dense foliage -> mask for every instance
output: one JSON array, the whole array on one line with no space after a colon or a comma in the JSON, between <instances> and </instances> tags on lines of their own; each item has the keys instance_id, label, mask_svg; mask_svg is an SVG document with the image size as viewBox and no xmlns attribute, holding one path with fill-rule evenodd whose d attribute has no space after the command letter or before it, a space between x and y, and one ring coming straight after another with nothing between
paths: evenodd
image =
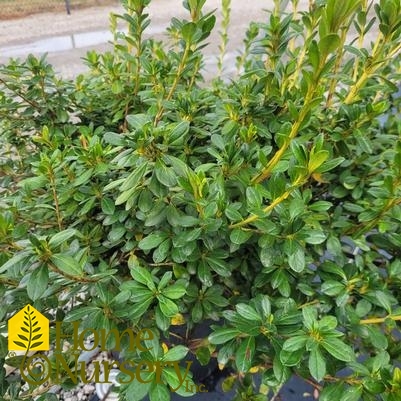
<instances>
[{"instance_id":1,"label":"dense foliage","mask_svg":"<svg viewBox=\"0 0 401 401\"><path fill-rule=\"evenodd\" d=\"M266 16L266 22L250 26L237 61L238 75L228 82L218 78L206 85L202 79L203 49L215 24L215 15L201 12L206 0L185 0L189 20L172 19L167 44L143 36L150 21L145 9L150 0L124 0L125 14L111 17L114 45L111 53L86 55L89 72L70 82L57 77L45 58L11 62L0 70L0 296L0 331L6 333L6 320L29 302L53 321L62 321L66 333L74 320L81 321L81 328L150 328L168 345L170 355L183 360L192 352L205 365L212 358L234 370L223 386L237 388L236 400L262 400L279 389L294 373L308 380L318 389L321 401L401 400L399 325L401 320L401 141L400 104L395 83L400 80L401 1L325 0L312 2L308 11L297 11L298 1L280 2ZM119 388L128 401L140 400L149 392L151 401L169 400L167 386L177 382L173 374L165 374L162 384L133 382ZM1 396L8 400L29 399L39 392L34 386L20 390L20 381L7 379L1 371ZM219 65L221 70L227 43L230 1L224 0ZM162 360L167 347L155 346L153 354L122 351L123 356L136 360ZM168 344L169 333L177 325L186 325L185 348ZM190 335L194 327L209 319L216 322L209 337L196 339ZM6 339L0 336L0 360L4 363L7 356ZM120 20L127 22L127 33L116 28ZM255 372L263 378L260 385L253 382ZM373 32L374 42L366 40ZM66 375L65 386L71 385Z\"/></svg>"}]
</instances>

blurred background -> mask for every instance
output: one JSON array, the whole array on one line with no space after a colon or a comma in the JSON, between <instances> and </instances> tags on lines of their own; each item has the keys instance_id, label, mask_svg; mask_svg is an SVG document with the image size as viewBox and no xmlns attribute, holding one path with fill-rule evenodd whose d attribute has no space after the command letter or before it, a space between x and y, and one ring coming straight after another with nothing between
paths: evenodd
<instances>
[{"instance_id":1,"label":"blurred background","mask_svg":"<svg viewBox=\"0 0 401 401\"><path fill-rule=\"evenodd\" d=\"M36 13L54 11L62 12L63 11L74 10L86 7L95 6L103 6L111 4L118 4L119 0L0 0L0 20L4 20L12 18L19 18Z\"/></svg>"},{"instance_id":2,"label":"blurred background","mask_svg":"<svg viewBox=\"0 0 401 401\"><path fill-rule=\"evenodd\" d=\"M67 0L42 0L0 0L0 64L9 62L10 58L24 59L29 53L38 56L47 55L47 59L54 67L56 72L65 78L73 78L87 70L84 60L88 51L94 50L100 52L111 50L110 13L119 14L124 12L120 0ZM228 30L229 40L224 58L225 69L223 73L225 77L231 76L235 70L235 60L239 53L245 33L251 21L267 21L267 14L262 9L273 7L273 0L231 0L231 23ZM146 10L152 22L145 32L145 37L152 37L159 41L167 39L166 30L172 17L179 18L189 18L188 11L182 7L183 0L152 0ZM221 0L206 0L205 12L216 11L217 23L204 51L205 55L204 76L207 81L215 76L217 59L219 53L221 21ZM306 7L310 0L300 0L300 6ZM120 28L125 28L123 23ZM66 13L69 8L70 14Z\"/></svg>"}]
</instances>

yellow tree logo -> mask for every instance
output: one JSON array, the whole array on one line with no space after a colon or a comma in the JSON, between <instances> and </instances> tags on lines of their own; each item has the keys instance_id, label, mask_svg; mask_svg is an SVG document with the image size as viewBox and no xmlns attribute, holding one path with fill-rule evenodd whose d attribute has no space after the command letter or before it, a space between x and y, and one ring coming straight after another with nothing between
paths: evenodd
<instances>
[{"instance_id":1,"label":"yellow tree logo","mask_svg":"<svg viewBox=\"0 0 401 401\"><path fill-rule=\"evenodd\" d=\"M27 352L30 351L44 351L49 350L49 320L38 311L30 305L27 305L8 321L8 345L9 351L14 351L23 350Z\"/></svg>"}]
</instances>

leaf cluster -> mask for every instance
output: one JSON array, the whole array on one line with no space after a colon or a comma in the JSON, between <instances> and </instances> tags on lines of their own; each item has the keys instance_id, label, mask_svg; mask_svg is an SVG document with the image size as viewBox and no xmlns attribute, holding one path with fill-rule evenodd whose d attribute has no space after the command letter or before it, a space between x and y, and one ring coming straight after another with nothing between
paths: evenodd
<instances>
[{"instance_id":1,"label":"leaf cluster","mask_svg":"<svg viewBox=\"0 0 401 401\"><path fill-rule=\"evenodd\" d=\"M0 195L0 329L4 332L6 319L29 302L68 329L69 322L81 321L81 328L106 329L149 328L167 342L176 325L185 325L181 345L148 356L152 362L175 352L181 361L189 351L205 364L215 357L221 366L230 366L236 373L223 384L226 389L237 384L236 400L258 400L276 392L294 373L312 382L323 400L399 400L401 393L399 330L401 260L401 154L399 93L401 16L399 0L382 0L374 6L358 0L326 0L313 2L307 11L298 11L298 1L290 1L292 10L277 6L262 23L252 23L246 35L243 50L237 58L238 75L229 81L218 78L207 84L203 82L204 48L215 23L214 13L203 13L204 0L185 0L189 20L173 18L168 29L169 40L162 43L144 36L150 21L145 9L150 0L125 0L125 14L111 17L114 51L102 54L90 51L85 59L90 71L69 82L57 77L45 58L12 61L0 68ZM151 400L169 400L168 385L173 386L178 380L171 371L162 384L153 386L136 383L120 389L129 401L141 400L149 391ZM192 337L197 325L213 320L212 331L199 340ZM230 3L226 1L221 51L226 50ZM3 397L16 399L18 391L3 378ZM6 358L5 344L0 336L0 358ZM125 32L116 29L119 19L128 24ZM254 372L261 374L262 385L253 383ZM375 32L375 42L366 44L366 35Z\"/></svg>"}]
</instances>

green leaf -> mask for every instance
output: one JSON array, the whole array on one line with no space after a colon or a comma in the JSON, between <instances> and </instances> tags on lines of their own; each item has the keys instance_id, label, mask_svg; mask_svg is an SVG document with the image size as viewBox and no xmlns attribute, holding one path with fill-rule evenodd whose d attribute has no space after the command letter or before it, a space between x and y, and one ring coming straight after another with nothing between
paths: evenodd
<instances>
[{"instance_id":1,"label":"green leaf","mask_svg":"<svg viewBox=\"0 0 401 401\"><path fill-rule=\"evenodd\" d=\"M73 184L74 187L82 186L84 184L89 181L92 176L94 172L94 169L92 168L88 170L87 170L74 180L72 184Z\"/></svg>"},{"instance_id":2,"label":"green leaf","mask_svg":"<svg viewBox=\"0 0 401 401\"><path fill-rule=\"evenodd\" d=\"M326 235L321 231L317 230L309 230L305 231L305 233L306 236L305 241L309 244L319 244L323 243L326 239Z\"/></svg>"},{"instance_id":3,"label":"green leaf","mask_svg":"<svg viewBox=\"0 0 401 401\"><path fill-rule=\"evenodd\" d=\"M333 33L331 33L321 39L318 44L320 52L326 56L331 53L335 51L338 47L340 45L341 41L338 35Z\"/></svg>"},{"instance_id":4,"label":"green leaf","mask_svg":"<svg viewBox=\"0 0 401 401\"><path fill-rule=\"evenodd\" d=\"M368 338L373 346L378 349L381 350L387 349L388 345L388 341L386 336L381 329L372 325L367 325L366 330L369 336Z\"/></svg>"},{"instance_id":5,"label":"green leaf","mask_svg":"<svg viewBox=\"0 0 401 401\"><path fill-rule=\"evenodd\" d=\"M322 150L312 154L311 152L310 157L308 164L308 168L309 172L313 172L317 169L326 161L329 156L329 152L327 151Z\"/></svg>"},{"instance_id":6,"label":"green leaf","mask_svg":"<svg viewBox=\"0 0 401 401\"><path fill-rule=\"evenodd\" d=\"M343 399L344 384L341 381L340 383L332 384L325 386L319 396L319 401L342 401Z\"/></svg>"},{"instance_id":7,"label":"green leaf","mask_svg":"<svg viewBox=\"0 0 401 401\"><path fill-rule=\"evenodd\" d=\"M32 257L32 253L28 251L22 251L24 252L17 253L0 267L0 273L3 273L13 268L21 263L26 264L30 266L28 263L31 257Z\"/></svg>"},{"instance_id":8,"label":"green leaf","mask_svg":"<svg viewBox=\"0 0 401 401\"><path fill-rule=\"evenodd\" d=\"M236 305L236 309L239 314L240 315L246 319L251 320L253 320L261 322L261 318L254 308L250 306L243 303L241 303Z\"/></svg>"},{"instance_id":9,"label":"green leaf","mask_svg":"<svg viewBox=\"0 0 401 401\"><path fill-rule=\"evenodd\" d=\"M73 229L66 229L52 236L49 241L49 247L52 249L64 243L69 239L78 233L77 230Z\"/></svg>"},{"instance_id":10,"label":"green leaf","mask_svg":"<svg viewBox=\"0 0 401 401\"><path fill-rule=\"evenodd\" d=\"M288 260L290 268L296 272L300 273L304 270L305 266L305 257L303 249L299 247L297 247L293 253L289 255Z\"/></svg>"},{"instance_id":11,"label":"green leaf","mask_svg":"<svg viewBox=\"0 0 401 401\"><path fill-rule=\"evenodd\" d=\"M179 361L181 360L188 354L189 350L186 346L180 345L178 345L168 350L166 354L165 353L162 359L162 360L167 361Z\"/></svg>"},{"instance_id":12,"label":"green leaf","mask_svg":"<svg viewBox=\"0 0 401 401\"><path fill-rule=\"evenodd\" d=\"M366 316L372 309L372 304L366 300L364 299L362 299L357 303L355 311L359 318L362 318Z\"/></svg>"},{"instance_id":13,"label":"green leaf","mask_svg":"<svg viewBox=\"0 0 401 401\"><path fill-rule=\"evenodd\" d=\"M230 205L228 206L227 206L225 210L225 214L230 221L234 221L233 222L242 220L242 216L240 212L232 206Z\"/></svg>"},{"instance_id":14,"label":"green leaf","mask_svg":"<svg viewBox=\"0 0 401 401\"><path fill-rule=\"evenodd\" d=\"M159 160L155 163L154 172L156 176L156 177L159 182L167 187L172 187L176 185L177 183L177 177L173 169L169 167L168 167L160 160Z\"/></svg>"},{"instance_id":15,"label":"green leaf","mask_svg":"<svg viewBox=\"0 0 401 401\"><path fill-rule=\"evenodd\" d=\"M55 254L50 257L50 261L62 272L72 276L81 276L83 272L83 271L78 261L73 258L72 256L65 254L64 254L58 253L60 254Z\"/></svg>"},{"instance_id":16,"label":"green leaf","mask_svg":"<svg viewBox=\"0 0 401 401\"><path fill-rule=\"evenodd\" d=\"M268 295L265 295L259 294L256 299L260 308L264 318L270 316L271 312L271 304L270 299Z\"/></svg>"},{"instance_id":17,"label":"green leaf","mask_svg":"<svg viewBox=\"0 0 401 401\"><path fill-rule=\"evenodd\" d=\"M252 209L257 209L261 207L263 200L263 199L258 189L253 186L252 187L248 187L246 190L246 198L248 206Z\"/></svg>"},{"instance_id":18,"label":"green leaf","mask_svg":"<svg viewBox=\"0 0 401 401\"><path fill-rule=\"evenodd\" d=\"M203 260L200 260L197 270L198 276L200 280L204 285L209 287L213 285L213 280L209 265Z\"/></svg>"},{"instance_id":19,"label":"green leaf","mask_svg":"<svg viewBox=\"0 0 401 401\"><path fill-rule=\"evenodd\" d=\"M103 188L103 192L106 192L119 186L125 181L125 178L123 178L116 180L112 181Z\"/></svg>"},{"instance_id":20,"label":"green leaf","mask_svg":"<svg viewBox=\"0 0 401 401\"><path fill-rule=\"evenodd\" d=\"M135 379L136 380L131 380L127 388L127 390L125 394L126 401L141 401L148 393L150 389L152 382L146 383L142 383ZM125 377L127 378L123 378L124 381L128 381L130 378L130 376ZM145 376L140 376L143 377ZM150 379L145 379L148 380Z\"/></svg>"},{"instance_id":21,"label":"green leaf","mask_svg":"<svg viewBox=\"0 0 401 401\"><path fill-rule=\"evenodd\" d=\"M159 306L163 314L168 317L171 317L177 314L179 311L177 306L174 302L162 295L160 295L157 297L159 301Z\"/></svg>"},{"instance_id":22,"label":"green leaf","mask_svg":"<svg viewBox=\"0 0 401 401\"><path fill-rule=\"evenodd\" d=\"M247 242L252 236L252 232L250 231L245 231L239 228L235 228L237 229L232 230L230 234L230 240L235 244L241 245L242 244Z\"/></svg>"},{"instance_id":23,"label":"green leaf","mask_svg":"<svg viewBox=\"0 0 401 401\"><path fill-rule=\"evenodd\" d=\"M169 255L171 247L171 241L170 239L166 239L155 249L152 256L153 258L154 263L160 263L166 260L166 259Z\"/></svg>"},{"instance_id":24,"label":"green leaf","mask_svg":"<svg viewBox=\"0 0 401 401\"><path fill-rule=\"evenodd\" d=\"M192 320L196 323L201 321L203 317L203 308L201 303L200 302L196 302L192 307L191 314Z\"/></svg>"},{"instance_id":25,"label":"green leaf","mask_svg":"<svg viewBox=\"0 0 401 401\"><path fill-rule=\"evenodd\" d=\"M140 318L144 313L148 311L149 307L153 301L153 297L145 301L140 302L142 303L135 303L134 305L130 306L129 317L130 319L134 321Z\"/></svg>"},{"instance_id":26,"label":"green leaf","mask_svg":"<svg viewBox=\"0 0 401 401\"><path fill-rule=\"evenodd\" d=\"M158 286L157 286L159 291L166 287L170 282L172 279L172 274L174 274L170 271L168 271L164 273L159 282Z\"/></svg>"},{"instance_id":27,"label":"green leaf","mask_svg":"<svg viewBox=\"0 0 401 401\"><path fill-rule=\"evenodd\" d=\"M21 187L25 189L26 191L30 191L37 190L37 189L45 187L48 183L48 181L47 177L43 176L39 176L35 177L30 177L22 180L17 183L17 187Z\"/></svg>"},{"instance_id":28,"label":"green leaf","mask_svg":"<svg viewBox=\"0 0 401 401\"><path fill-rule=\"evenodd\" d=\"M195 23L191 22L189 22L183 25L181 30L182 36L185 42L190 43L192 43L192 39L194 34L195 34L197 28Z\"/></svg>"},{"instance_id":29,"label":"green leaf","mask_svg":"<svg viewBox=\"0 0 401 401\"><path fill-rule=\"evenodd\" d=\"M353 358L354 353L352 349L342 341L337 338L333 337L326 337L320 344L324 347L326 351L330 353L332 356L339 360L346 362L350 362Z\"/></svg>"},{"instance_id":30,"label":"green leaf","mask_svg":"<svg viewBox=\"0 0 401 401\"><path fill-rule=\"evenodd\" d=\"M327 161L315 170L315 172L319 173L323 173L329 171L333 169L342 163L346 159L343 157L339 157Z\"/></svg>"},{"instance_id":31,"label":"green leaf","mask_svg":"<svg viewBox=\"0 0 401 401\"><path fill-rule=\"evenodd\" d=\"M159 246L162 242L168 238L168 234L164 232L158 231L156 231L144 238L138 243L138 247L143 250L150 250Z\"/></svg>"},{"instance_id":32,"label":"green leaf","mask_svg":"<svg viewBox=\"0 0 401 401\"><path fill-rule=\"evenodd\" d=\"M184 385L177 376L177 373L174 368L170 368L164 367L162 374L163 381L166 381L170 388L176 390L177 394L183 397L189 397L195 394L196 388L194 384L192 379L187 376ZM185 373L183 369L179 369L183 378Z\"/></svg>"},{"instance_id":33,"label":"green leaf","mask_svg":"<svg viewBox=\"0 0 401 401\"><path fill-rule=\"evenodd\" d=\"M295 335L284 342L282 349L285 351L291 352L299 350L304 348L308 340L308 336L304 335Z\"/></svg>"},{"instance_id":34,"label":"green leaf","mask_svg":"<svg viewBox=\"0 0 401 401\"><path fill-rule=\"evenodd\" d=\"M123 238L126 233L126 229L124 225L115 225L117 226L113 226L112 230L108 233L107 237L110 242L113 243L118 241Z\"/></svg>"},{"instance_id":35,"label":"green leaf","mask_svg":"<svg viewBox=\"0 0 401 401\"><path fill-rule=\"evenodd\" d=\"M255 337L248 337L242 341L235 355L235 361L237 369L241 372L248 372L251 367L255 352Z\"/></svg>"},{"instance_id":36,"label":"green leaf","mask_svg":"<svg viewBox=\"0 0 401 401\"><path fill-rule=\"evenodd\" d=\"M189 131L190 125L191 124L187 121L182 121L177 124L174 127L171 131L168 137L168 141L170 146L180 145L183 144Z\"/></svg>"},{"instance_id":37,"label":"green leaf","mask_svg":"<svg viewBox=\"0 0 401 401\"><path fill-rule=\"evenodd\" d=\"M357 386L352 386L354 387L348 387L344 392L342 396L341 401L359 401L362 394L363 390L361 386L355 387Z\"/></svg>"},{"instance_id":38,"label":"green leaf","mask_svg":"<svg viewBox=\"0 0 401 401\"><path fill-rule=\"evenodd\" d=\"M150 401L170 401L170 392L164 384L153 383L153 384L150 390L149 395Z\"/></svg>"},{"instance_id":39,"label":"green leaf","mask_svg":"<svg viewBox=\"0 0 401 401\"><path fill-rule=\"evenodd\" d=\"M178 224L182 227L192 227L198 224L199 223L199 219L195 217L187 215L183 215L181 216L180 217L180 224Z\"/></svg>"},{"instance_id":40,"label":"green leaf","mask_svg":"<svg viewBox=\"0 0 401 401\"><path fill-rule=\"evenodd\" d=\"M322 284L321 289L324 294L331 296L336 296L338 295L344 290L345 286L340 282L333 280L327 280Z\"/></svg>"},{"instance_id":41,"label":"green leaf","mask_svg":"<svg viewBox=\"0 0 401 401\"><path fill-rule=\"evenodd\" d=\"M326 211L332 207L332 203L327 201L317 201L310 205L309 204L309 209L316 212L322 212Z\"/></svg>"},{"instance_id":42,"label":"green leaf","mask_svg":"<svg viewBox=\"0 0 401 401\"><path fill-rule=\"evenodd\" d=\"M29 298L34 301L42 297L47 287L49 278L48 269L45 265L35 269L32 273L27 284L27 293Z\"/></svg>"},{"instance_id":43,"label":"green leaf","mask_svg":"<svg viewBox=\"0 0 401 401\"><path fill-rule=\"evenodd\" d=\"M165 154L164 156L163 154L163 161L167 164L172 166L178 176L183 177L187 175L188 173L189 168L185 162L174 156Z\"/></svg>"},{"instance_id":44,"label":"green leaf","mask_svg":"<svg viewBox=\"0 0 401 401\"><path fill-rule=\"evenodd\" d=\"M210 334L208 338L211 343L214 344L218 345L219 344L223 344L231 340L236 337L240 334L239 330L235 328L220 328L216 330L211 334Z\"/></svg>"},{"instance_id":45,"label":"green leaf","mask_svg":"<svg viewBox=\"0 0 401 401\"><path fill-rule=\"evenodd\" d=\"M211 143L218 149L221 151L224 151L225 147L225 142L222 136L217 134L212 134L210 140L211 138Z\"/></svg>"},{"instance_id":46,"label":"green leaf","mask_svg":"<svg viewBox=\"0 0 401 401\"><path fill-rule=\"evenodd\" d=\"M326 363L320 350L318 346L317 346L313 348L312 349L310 353L308 367L309 365L309 370L312 376L316 381L320 382L324 377L326 373Z\"/></svg>"},{"instance_id":47,"label":"green leaf","mask_svg":"<svg viewBox=\"0 0 401 401\"><path fill-rule=\"evenodd\" d=\"M289 367L298 365L303 357L304 351L305 350L301 349L296 351L292 352L281 350L280 355L280 362L285 366Z\"/></svg>"},{"instance_id":48,"label":"green leaf","mask_svg":"<svg viewBox=\"0 0 401 401\"><path fill-rule=\"evenodd\" d=\"M139 114L128 115L126 118L128 124L130 128L135 129L135 130L143 128L147 123L151 122L151 118L150 116L146 114L142 114L138 113Z\"/></svg>"},{"instance_id":49,"label":"green leaf","mask_svg":"<svg viewBox=\"0 0 401 401\"><path fill-rule=\"evenodd\" d=\"M130 189L122 192L116 199L115 201L115 205L120 205L126 202L131 198L135 195L134 194L139 190L135 187L134 187Z\"/></svg>"},{"instance_id":50,"label":"green leaf","mask_svg":"<svg viewBox=\"0 0 401 401\"><path fill-rule=\"evenodd\" d=\"M212 256L207 256L205 259L210 267L219 275L223 277L228 277L232 274L231 273L229 266L225 260Z\"/></svg>"},{"instance_id":51,"label":"green leaf","mask_svg":"<svg viewBox=\"0 0 401 401\"><path fill-rule=\"evenodd\" d=\"M81 320L89 315L102 311L100 310L102 309L96 306L78 306L77 309L74 309L68 312L64 319L64 322L68 322L67 323Z\"/></svg>"},{"instance_id":52,"label":"green leaf","mask_svg":"<svg viewBox=\"0 0 401 401\"><path fill-rule=\"evenodd\" d=\"M184 286L181 284L174 284L168 287L167 287L162 290L162 294L166 297L172 299L178 299L182 297L186 294L186 290Z\"/></svg>"},{"instance_id":53,"label":"green leaf","mask_svg":"<svg viewBox=\"0 0 401 401\"><path fill-rule=\"evenodd\" d=\"M338 321L336 317L331 315L325 315L320 319L319 324L319 328L320 330L325 332L330 331L329 335L332 336L336 336L340 337L341 335L340 331L335 331L338 325Z\"/></svg>"},{"instance_id":54,"label":"green leaf","mask_svg":"<svg viewBox=\"0 0 401 401\"><path fill-rule=\"evenodd\" d=\"M380 290L377 290L376 289L374 298L378 305L382 306L390 315L392 312L392 301L389 295L385 292Z\"/></svg>"},{"instance_id":55,"label":"green leaf","mask_svg":"<svg viewBox=\"0 0 401 401\"><path fill-rule=\"evenodd\" d=\"M121 186L119 191L124 191L131 190L137 187L137 186L142 178L145 174L147 170L148 166L148 162L143 162L139 167L135 168L133 172L126 178L124 182Z\"/></svg>"},{"instance_id":56,"label":"green leaf","mask_svg":"<svg viewBox=\"0 0 401 401\"><path fill-rule=\"evenodd\" d=\"M109 198L105 197L103 197L101 201L101 206L102 212L106 214L107 215L113 215L115 212L115 204L113 200Z\"/></svg>"},{"instance_id":57,"label":"green leaf","mask_svg":"<svg viewBox=\"0 0 401 401\"><path fill-rule=\"evenodd\" d=\"M121 93L123 90L124 89L122 84L120 80L114 80L111 86L111 90L113 94L117 95Z\"/></svg>"},{"instance_id":58,"label":"green leaf","mask_svg":"<svg viewBox=\"0 0 401 401\"><path fill-rule=\"evenodd\" d=\"M133 283L136 285L124 287L129 289L131 294L130 296L130 300L135 303L139 303L144 302L151 300L154 296L152 290L147 287L146 287L141 284L135 282Z\"/></svg>"},{"instance_id":59,"label":"green leaf","mask_svg":"<svg viewBox=\"0 0 401 401\"><path fill-rule=\"evenodd\" d=\"M107 132L103 135L103 139L109 144L116 146L124 146L126 143L125 136L112 132Z\"/></svg>"},{"instance_id":60,"label":"green leaf","mask_svg":"<svg viewBox=\"0 0 401 401\"><path fill-rule=\"evenodd\" d=\"M155 310L155 321L157 326L160 330L164 332L165 331L170 327L171 319L168 317L167 317L162 313L160 308L158 304Z\"/></svg>"},{"instance_id":61,"label":"green leaf","mask_svg":"<svg viewBox=\"0 0 401 401\"><path fill-rule=\"evenodd\" d=\"M211 352L208 346L202 346L198 348L197 347L195 355L198 361L202 366L206 366L210 363L211 359Z\"/></svg>"},{"instance_id":62,"label":"green leaf","mask_svg":"<svg viewBox=\"0 0 401 401\"><path fill-rule=\"evenodd\" d=\"M309 56L309 60L312 66L314 71L317 71L319 66L320 61L320 57L319 50L317 44L315 40L314 40L310 43L308 51L309 50L308 54Z\"/></svg>"},{"instance_id":63,"label":"green leaf","mask_svg":"<svg viewBox=\"0 0 401 401\"><path fill-rule=\"evenodd\" d=\"M152 276L149 271L145 268L137 265L131 269L131 274L134 279L135 280L140 283L146 285L149 289L153 289L152 290L156 288L154 283L153 280Z\"/></svg>"},{"instance_id":64,"label":"green leaf","mask_svg":"<svg viewBox=\"0 0 401 401\"><path fill-rule=\"evenodd\" d=\"M260 252L260 260L261 262L264 267L269 267L273 266L275 259L276 256L274 252L271 248L272 247L263 247Z\"/></svg>"},{"instance_id":65,"label":"green leaf","mask_svg":"<svg viewBox=\"0 0 401 401\"><path fill-rule=\"evenodd\" d=\"M317 311L315 307L312 306L302 307L303 322L305 326L309 331L313 329L314 326L317 322Z\"/></svg>"}]
</instances>

